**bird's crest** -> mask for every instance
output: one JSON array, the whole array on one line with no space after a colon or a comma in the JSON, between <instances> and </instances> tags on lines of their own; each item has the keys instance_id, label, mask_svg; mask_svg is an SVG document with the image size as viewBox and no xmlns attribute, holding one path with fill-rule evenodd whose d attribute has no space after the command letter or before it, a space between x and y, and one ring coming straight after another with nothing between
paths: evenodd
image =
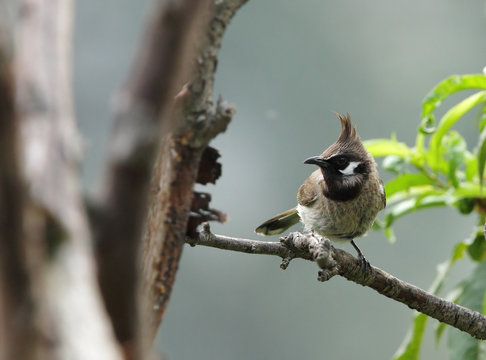
<instances>
[{"instance_id":1,"label":"bird's crest","mask_svg":"<svg viewBox=\"0 0 486 360\"><path fill-rule=\"evenodd\" d=\"M349 113L341 114L334 112L334 113L341 122L341 133L337 141L324 151L321 156L325 159L331 156L333 156L339 153L351 152L354 153L362 153L365 157L367 152L362 144L355 128L352 124Z\"/></svg>"},{"instance_id":2,"label":"bird's crest","mask_svg":"<svg viewBox=\"0 0 486 360\"><path fill-rule=\"evenodd\" d=\"M338 142L344 142L348 141L359 140L359 137L355 128L352 124L351 121L349 113L344 114L340 114L336 112L334 112L334 113L340 121L341 123L341 133L338 139Z\"/></svg>"}]
</instances>

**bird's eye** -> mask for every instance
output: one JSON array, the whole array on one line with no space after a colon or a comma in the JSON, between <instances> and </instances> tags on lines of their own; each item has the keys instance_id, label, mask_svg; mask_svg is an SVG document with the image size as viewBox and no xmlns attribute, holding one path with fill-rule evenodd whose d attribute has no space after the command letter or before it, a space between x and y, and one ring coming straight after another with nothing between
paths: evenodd
<instances>
[{"instance_id":1,"label":"bird's eye","mask_svg":"<svg viewBox=\"0 0 486 360\"><path fill-rule=\"evenodd\" d=\"M338 166L344 166L348 163L347 162L346 158L342 156L338 156L335 161Z\"/></svg>"}]
</instances>

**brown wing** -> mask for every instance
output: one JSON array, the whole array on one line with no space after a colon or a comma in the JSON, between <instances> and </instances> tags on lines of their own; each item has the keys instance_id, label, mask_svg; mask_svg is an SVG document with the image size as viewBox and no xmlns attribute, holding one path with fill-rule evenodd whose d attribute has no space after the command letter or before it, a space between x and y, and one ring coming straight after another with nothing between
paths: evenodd
<instances>
[{"instance_id":1,"label":"brown wing","mask_svg":"<svg viewBox=\"0 0 486 360\"><path fill-rule=\"evenodd\" d=\"M318 184L321 180L322 175L320 170L316 170L308 177L300 187L298 191L297 198L298 203L303 206L311 206L316 200L318 196Z\"/></svg>"},{"instance_id":2,"label":"brown wing","mask_svg":"<svg viewBox=\"0 0 486 360\"><path fill-rule=\"evenodd\" d=\"M290 227L298 223L300 218L295 207L273 217L273 218L266 221L255 229L255 232L262 235L276 235L281 233Z\"/></svg>"}]
</instances>

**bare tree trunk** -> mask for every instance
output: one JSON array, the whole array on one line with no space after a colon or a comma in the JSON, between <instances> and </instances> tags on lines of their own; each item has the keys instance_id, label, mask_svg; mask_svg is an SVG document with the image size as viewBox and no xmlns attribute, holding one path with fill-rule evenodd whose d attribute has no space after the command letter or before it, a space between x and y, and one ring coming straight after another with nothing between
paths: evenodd
<instances>
[{"instance_id":1,"label":"bare tree trunk","mask_svg":"<svg viewBox=\"0 0 486 360\"><path fill-rule=\"evenodd\" d=\"M22 218L25 202L24 194L25 188L21 179L19 166L18 141L19 137L14 104L14 84L11 46L5 23L6 5L0 1L0 359L32 359L36 353L39 337L33 317L35 308L32 284L26 259L25 243L22 237Z\"/></svg>"},{"instance_id":2,"label":"bare tree trunk","mask_svg":"<svg viewBox=\"0 0 486 360\"><path fill-rule=\"evenodd\" d=\"M32 320L39 329L43 340L39 344L40 352L34 358L57 359L119 359L120 355L107 317L104 311L96 280L90 232L84 208L78 169L81 153L80 140L74 119L72 102L71 55L73 2L69 0L26 0L20 3L20 17L18 27L16 55L16 104L21 134L20 140L22 172L28 186L27 201L21 221L23 228L21 242L28 251L26 255L29 267L29 277L34 289L35 311Z\"/></svg>"}]
</instances>

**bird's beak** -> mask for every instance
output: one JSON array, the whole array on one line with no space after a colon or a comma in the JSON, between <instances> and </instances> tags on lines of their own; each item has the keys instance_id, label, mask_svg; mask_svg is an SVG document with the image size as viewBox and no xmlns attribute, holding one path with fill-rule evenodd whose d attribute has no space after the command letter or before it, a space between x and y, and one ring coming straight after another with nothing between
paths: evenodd
<instances>
[{"instance_id":1,"label":"bird's beak","mask_svg":"<svg viewBox=\"0 0 486 360\"><path fill-rule=\"evenodd\" d=\"M322 167L327 167L328 163L320 156L314 156L309 158L304 161L304 164L313 164Z\"/></svg>"}]
</instances>

